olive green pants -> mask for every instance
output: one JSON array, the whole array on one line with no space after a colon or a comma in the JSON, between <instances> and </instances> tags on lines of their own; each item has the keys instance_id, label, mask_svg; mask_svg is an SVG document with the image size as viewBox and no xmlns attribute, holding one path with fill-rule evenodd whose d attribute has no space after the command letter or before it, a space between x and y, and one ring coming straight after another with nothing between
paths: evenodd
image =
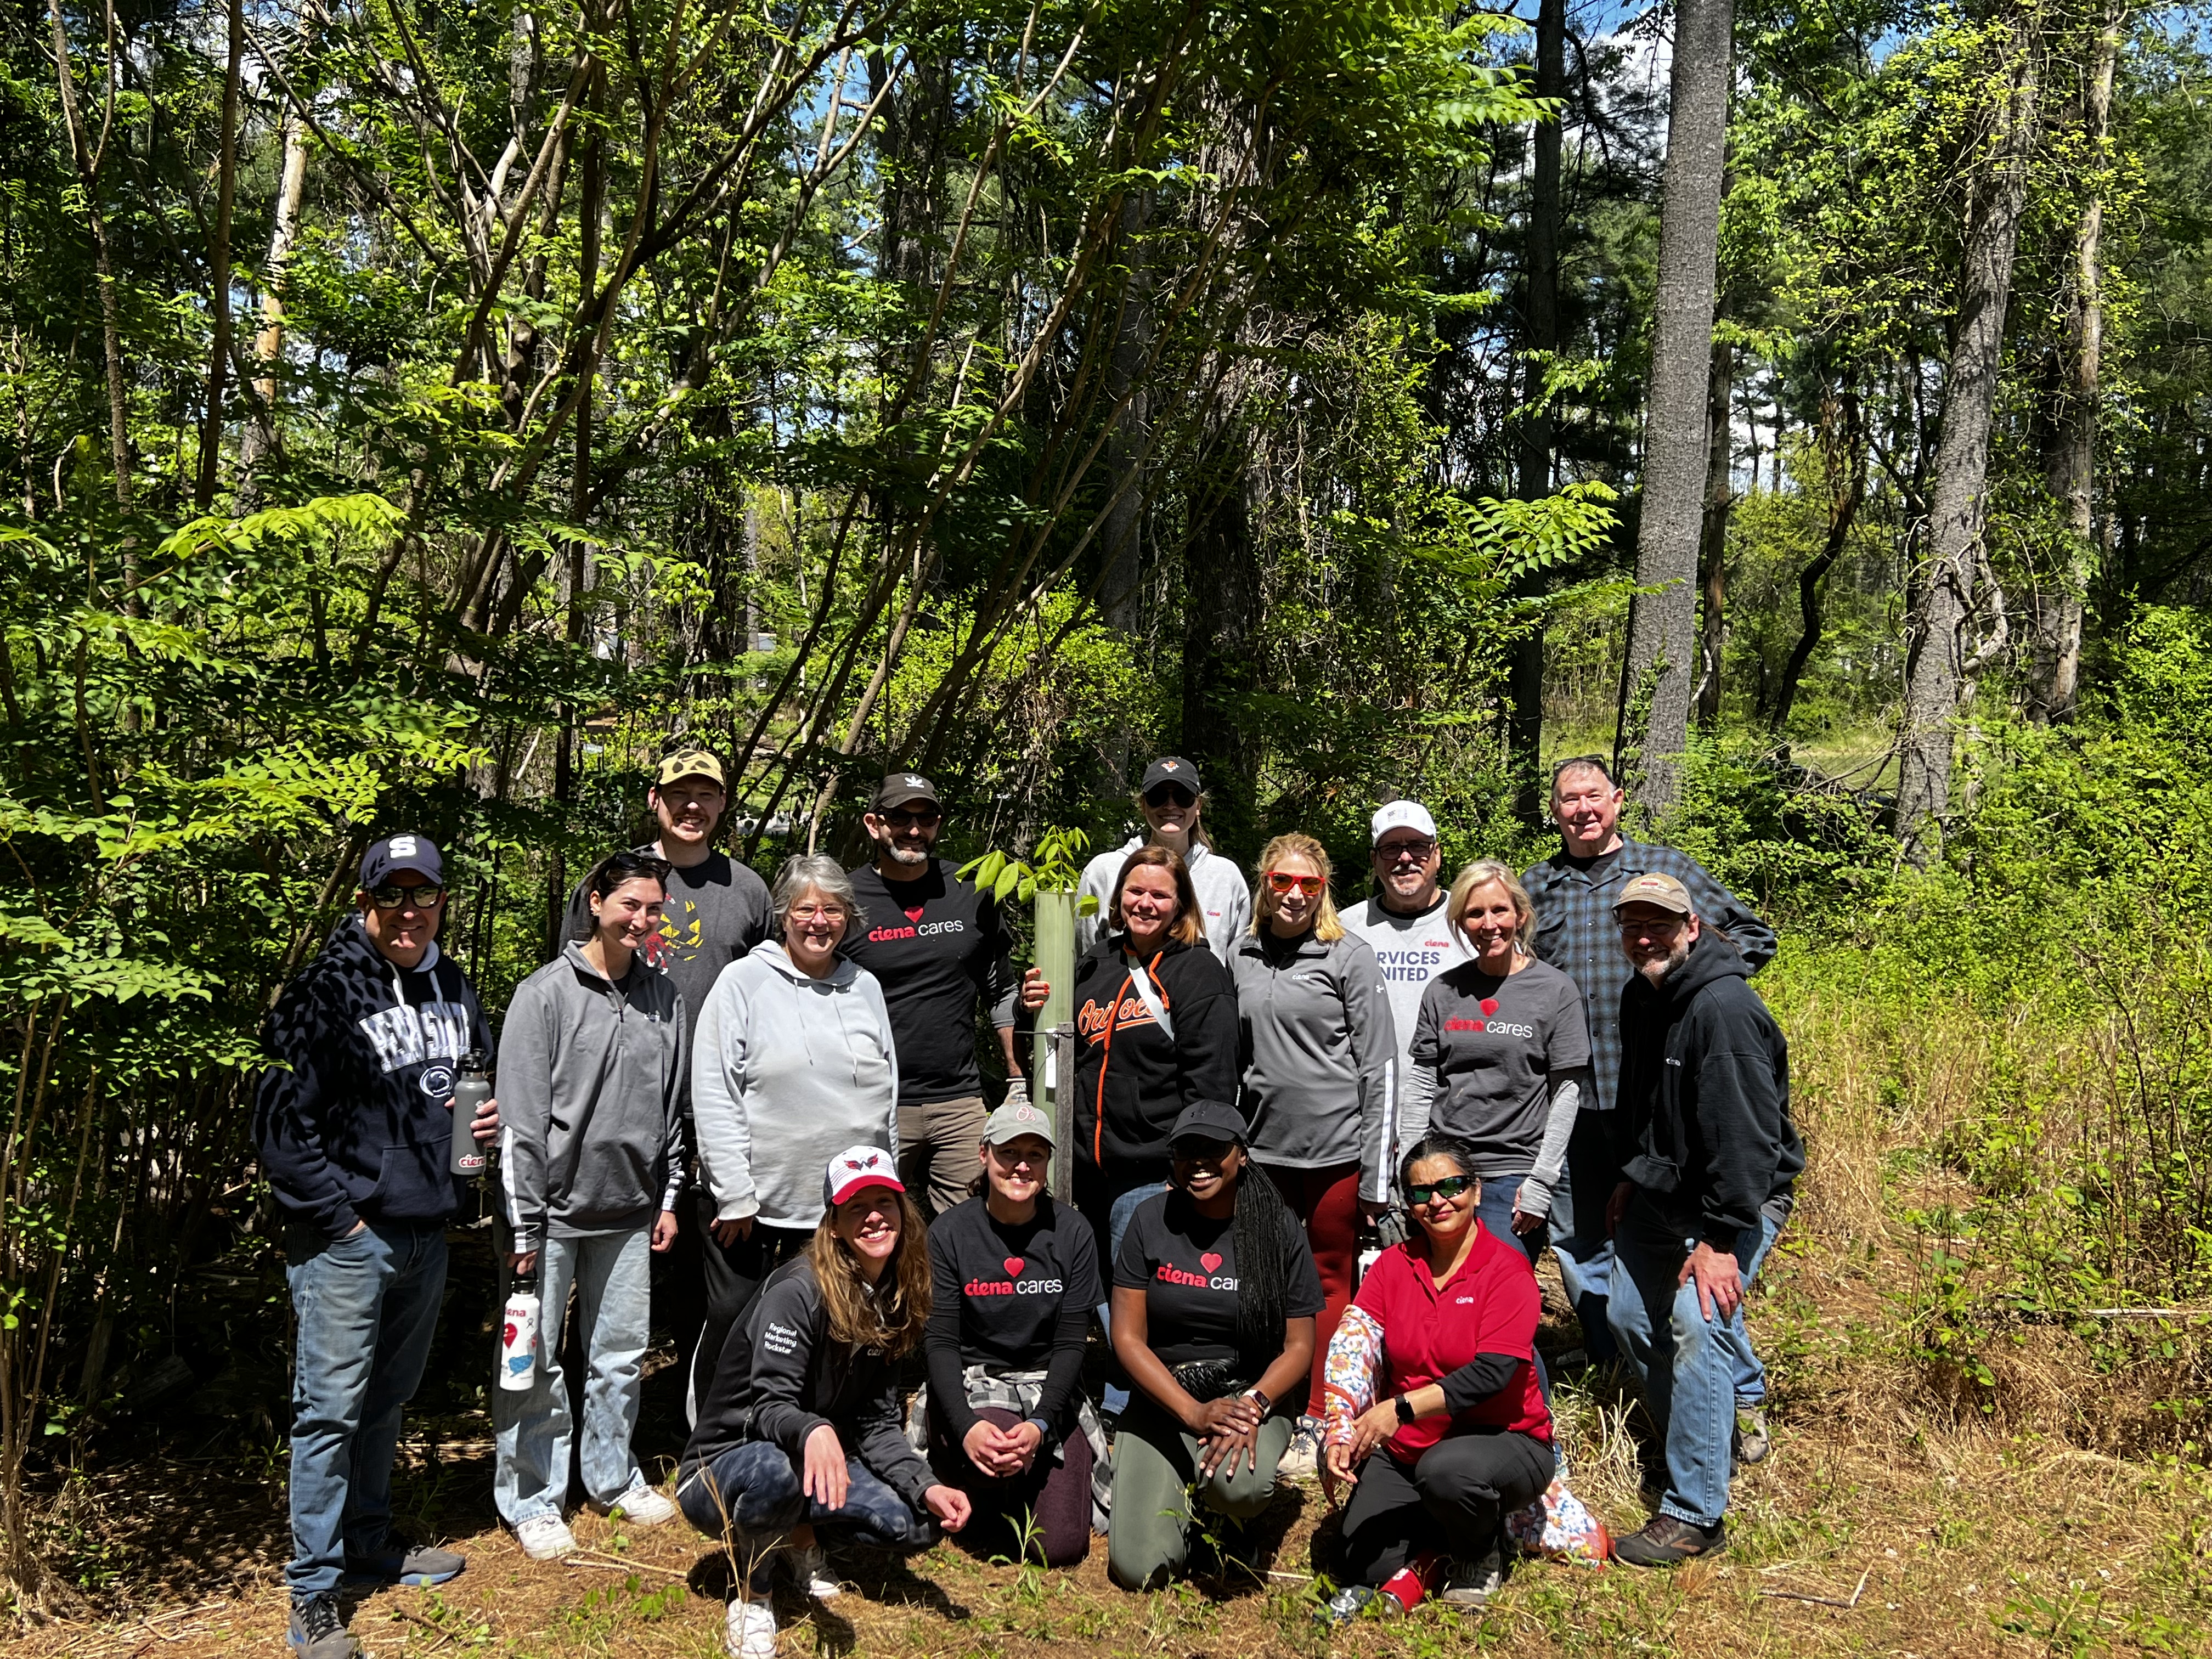
<instances>
[{"instance_id":1,"label":"olive green pants","mask_svg":"<svg viewBox=\"0 0 2212 1659\"><path fill-rule=\"evenodd\" d=\"M1206 1509L1239 1521L1253 1519L1267 1510L1273 1493L1277 1467L1288 1447L1295 1424L1285 1416L1271 1416L1259 1430L1257 1469L1240 1457L1233 1477L1220 1471L1201 1480L1197 1474L1200 1444L1143 1394L1136 1395L1121 1420L1113 1450L1113 1492L1109 1533L1109 1566L1114 1581L1130 1590L1152 1589L1181 1570L1188 1557L1193 1482L1197 1502Z\"/></svg>"}]
</instances>

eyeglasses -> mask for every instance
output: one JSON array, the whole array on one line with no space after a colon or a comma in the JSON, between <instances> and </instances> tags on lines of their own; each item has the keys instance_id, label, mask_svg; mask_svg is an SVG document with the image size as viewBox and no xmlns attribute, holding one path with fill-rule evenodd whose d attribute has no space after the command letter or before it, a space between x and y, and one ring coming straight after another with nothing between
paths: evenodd
<instances>
[{"instance_id":1,"label":"eyeglasses","mask_svg":"<svg viewBox=\"0 0 2212 1659\"><path fill-rule=\"evenodd\" d=\"M442 899L445 890L441 886L434 884L404 886L398 884L382 884L367 890L374 908L382 910L392 910L406 906L426 910L435 907Z\"/></svg>"},{"instance_id":2,"label":"eyeglasses","mask_svg":"<svg viewBox=\"0 0 2212 1659\"><path fill-rule=\"evenodd\" d=\"M1186 787L1178 785L1168 784L1157 787L1144 797L1146 803L1156 808L1171 805L1186 808L1196 803L1196 795Z\"/></svg>"},{"instance_id":3,"label":"eyeglasses","mask_svg":"<svg viewBox=\"0 0 2212 1659\"><path fill-rule=\"evenodd\" d=\"M1375 850L1376 856L1389 864L1425 862L1437 851L1437 842L1431 839L1389 843L1377 847Z\"/></svg>"},{"instance_id":4,"label":"eyeglasses","mask_svg":"<svg viewBox=\"0 0 2212 1659\"><path fill-rule=\"evenodd\" d=\"M1318 875L1299 875L1280 871L1267 872L1267 879L1271 890L1277 895L1285 895L1294 889L1309 896L1317 896L1324 891L1327 884L1326 878Z\"/></svg>"},{"instance_id":5,"label":"eyeglasses","mask_svg":"<svg viewBox=\"0 0 2212 1659\"><path fill-rule=\"evenodd\" d=\"M1671 938L1680 933L1686 924L1686 918L1675 917L1665 920L1650 920L1636 921L1617 918L1617 924L1623 935L1628 937L1646 934L1657 938Z\"/></svg>"},{"instance_id":6,"label":"eyeglasses","mask_svg":"<svg viewBox=\"0 0 2212 1659\"><path fill-rule=\"evenodd\" d=\"M788 920L804 921L819 919L833 921L843 921L847 916L847 912L842 907L830 904L795 905L787 913Z\"/></svg>"},{"instance_id":7,"label":"eyeglasses","mask_svg":"<svg viewBox=\"0 0 2212 1659\"><path fill-rule=\"evenodd\" d=\"M1408 1203L1411 1207L1420 1207L1437 1200L1449 1200L1456 1199L1476 1184L1476 1177L1457 1175L1431 1183L1410 1184L1407 1188Z\"/></svg>"},{"instance_id":8,"label":"eyeglasses","mask_svg":"<svg viewBox=\"0 0 2212 1659\"><path fill-rule=\"evenodd\" d=\"M915 811L893 809L879 815L884 823L895 829L927 828L938 824L941 820L941 813L934 810Z\"/></svg>"}]
</instances>

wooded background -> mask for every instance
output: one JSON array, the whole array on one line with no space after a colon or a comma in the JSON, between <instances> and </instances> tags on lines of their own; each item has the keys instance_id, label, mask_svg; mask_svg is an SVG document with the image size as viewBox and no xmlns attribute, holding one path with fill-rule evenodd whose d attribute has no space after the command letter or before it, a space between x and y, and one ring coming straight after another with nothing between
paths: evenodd
<instances>
[{"instance_id":1,"label":"wooded background","mask_svg":"<svg viewBox=\"0 0 2212 1659\"><path fill-rule=\"evenodd\" d=\"M1950 971L1989 1000L2084 995L2087 928L2106 978L2167 999L2131 1031L2141 1086L2076 1150L2101 1244L2082 1296L2204 1273L2206 785L2212 122L2194 13L2093 0L1462 8L1430 0L809 0L452 3L23 0L0 13L0 953L10 1119L0 1167L0 1489L14 1583L43 1582L31 1488L60 1479L99 1431L214 1371L244 1312L207 1288L264 1249L246 1128L260 1016L348 898L359 848L384 830L424 828L449 849L452 944L494 1008L544 954L555 902L595 855L634 834L652 760L681 738L714 746L732 768L732 847L766 871L797 846L853 853L860 799L886 766L926 769L948 794L948 850L1025 849L1054 824L1123 834L1135 772L1164 750L1199 762L1216 842L1243 860L1278 830L1321 834L1361 892L1366 814L1400 793L1434 807L1453 858L1540 848L1542 764L1591 749L1618 756L1641 814L1808 935L1917 939L1899 984ZM1990 1142L1992 1166L2043 1180L2018 1145Z\"/></svg>"}]
</instances>

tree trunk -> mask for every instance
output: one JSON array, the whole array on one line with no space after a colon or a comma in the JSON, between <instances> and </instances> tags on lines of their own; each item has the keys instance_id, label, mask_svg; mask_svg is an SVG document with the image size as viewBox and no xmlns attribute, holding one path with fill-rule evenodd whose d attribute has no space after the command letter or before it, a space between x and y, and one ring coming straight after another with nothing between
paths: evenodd
<instances>
[{"instance_id":1,"label":"tree trunk","mask_svg":"<svg viewBox=\"0 0 2212 1659\"><path fill-rule=\"evenodd\" d=\"M231 234L235 192L238 111L243 43L243 0L228 0L228 57L222 104L216 211L210 241L212 339L194 497L195 509L204 514L211 509L216 487L232 342L231 281Z\"/></svg>"},{"instance_id":2,"label":"tree trunk","mask_svg":"<svg viewBox=\"0 0 2212 1659\"><path fill-rule=\"evenodd\" d=\"M1543 392L1547 374L1559 345L1559 258L1561 237L1562 110L1558 117L1537 123L1532 135L1530 193L1525 258L1525 321L1527 353L1522 400L1527 408L1518 443L1516 489L1522 499L1539 499L1551 493L1555 423ZM1509 678L1508 770L1513 781L1516 815L1531 829L1540 825L1544 807L1541 776L1545 639L1540 622L1514 643ZM1540 97L1564 99L1565 92L1566 0L1540 0L1535 34L1534 92ZM1544 578L1530 578L1527 593L1543 592Z\"/></svg>"},{"instance_id":3,"label":"tree trunk","mask_svg":"<svg viewBox=\"0 0 2212 1659\"><path fill-rule=\"evenodd\" d=\"M1696 696L1696 716L1700 726L1713 726L1720 715L1726 627L1725 551L1729 520L1734 501L1730 473L1733 350L1728 341L1716 339L1712 346L1707 407L1708 445L1706 482L1698 555L1703 600L1700 630L1700 680Z\"/></svg>"},{"instance_id":4,"label":"tree trunk","mask_svg":"<svg viewBox=\"0 0 2212 1659\"><path fill-rule=\"evenodd\" d=\"M96 284L102 317L106 380L109 407L113 494L118 507L128 512L133 501L126 376L124 368L118 298L106 223L100 200L100 184L108 134L106 125L96 146L88 138L78 100L70 50L59 0L49 0L49 15L59 96L72 157L85 195L87 216L94 248ZM125 551L126 590L131 587L132 560ZM126 610L137 605L135 597L125 599Z\"/></svg>"},{"instance_id":5,"label":"tree trunk","mask_svg":"<svg viewBox=\"0 0 2212 1659\"><path fill-rule=\"evenodd\" d=\"M1129 477L1147 449L1151 410L1146 391L1137 383L1153 338L1146 234L1152 221L1152 193L1137 187L1125 199L1121 217L1122 244L1128 272L1121 301L1116 337L1106 386L1109 407L1127 399L1115 419L1115 432L1103 450L1105 485L1112 496L1100 536L1104 570L1100 587L1106 622L1126 635L1136 635L1142 627L1140 536L1146 495L1141 481Z\"/></svg>"},{"instance_id":6,"label":"tree trunk","mask_svg":"<svg viewBox=\"0 0 2212 1659\"><path fill-rule=\"evenodd\" d=\"M1698 554L1707 454L1705 412L1716 291L1717 228L1725 163L1725 134L1731 76L1732 0L1680 0L1675 18L1653 356L1646 417L1636 583L1647 589L1632 601L1616 750L1644 812L1653 819L1664 815L1679 800L1680 757L1686 743L1695 660Z\"/></svg>"},{"instance_id":7,"label":"tree trunk","mask_svg":"<svg viewBox=\"0 0 2212 1659\"><path fill-rule=\"evenodd\" d=\"M1949 813L1954 725L1968 690L1971 658L1966 635L1979 599L1989 597L1981 537L1990 434L2001 364L2005 321L2028 168L2038 131L2038 44L2027 15L2013 14L2008 62L1998 70L1987 174L1978 183L1966 233L1959 313L1935 456L1927 528L1911 578L1897 826L1908 858L1924 867L1939 854L1942 823Z\"/></svg>"},{"instance_id":8,"label":"tree trunk","mask_svg":"<svg viewBox=\"0 0 2212 1659\"><path fill-rule=\"evenodd\" d=\"M2100 26L2082 106L2082 125L2093 161L2092 182L2075 240L2073 282L2066 326L2066 362L2045 465L2047 487L2062 508L2067 537L2067 559L2055 595L2045 605L2038 679L2028 706L2031 717L2058 723L2071 720L2077 698L2087 590L2093 578L2095 550L2093 504L2103 322L2100 244L2114 73L2126 9L2118 0L2108 0Z\"/></svg>"},{"instance_id":9,"label":"tree trunk","mask_svg":"<svg viewBox=\"0 0 2212 1659\"><path fill-rule=\"evenodd\" d=\"M236 504L240 514L254 511L259 499L259 471L276 444L276 415L279 389L274 368L283 351L289 265L297 236L307 170L307 134L304 125L288 102L282 117L283 160L269 254L259 304L260 323L254 346L256 373L246 430L242 437Z\"/></svg>"},{"instance_id":10,"label":"tree trunk","mask_svg":"<svg viewBox=\"0 0 2212 1659\"><path fill-rule=\"evenodd\" d=\"M1783 670L1769 706L1768 727L1778 738L1784 732L1803 672L1823 633L1823 580L1844 552L1864 495L1866 458L1861 405L1856 392L1846 389L1825 403L1821 412L1820 444L1831 504L1823 547L1801 570L1798 576L1801 631Z\"/></svg>"}]
</instances>

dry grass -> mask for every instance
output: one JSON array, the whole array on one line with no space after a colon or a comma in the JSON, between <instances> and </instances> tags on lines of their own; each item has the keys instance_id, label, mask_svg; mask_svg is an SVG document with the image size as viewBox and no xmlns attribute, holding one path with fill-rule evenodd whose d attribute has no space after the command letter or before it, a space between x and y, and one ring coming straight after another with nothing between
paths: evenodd
<instances>
[{"instance_id":1,"label":"dry grass","mask_svg":"<svg viewBox=\"0 0 2212 1659\"><path fill-rule=\"evenodd\" d=\"M1103 1546L1072 1573L1026 1571L946 1546L908 1564L861 1564L834 1611L787 1607L784 1654L1273 1656L1276 1655L1674 1654L1723 1658L2212 1653L2212 1479L2180 1459L2124 1458L2195 1354L2121 1378L2095 1375L2079 1335L2055 1326L2011 1330L1985 1354L1990 1382L1925 1359L1929 1246L1902 1217L1961 1212L1974 1199L1944 1148L1984 1106L2020 1046L1957 1011L1910 1020L1784 974L1770 989L1788 1024L1811 1160L1800 1209L1753 1301L1754 1327L1775 1368L1774 1455L1738 1480L1727 1556L1670 1575L1526 1563L1480 1618L1431 1606L1407 1620L1320 1632L1310 1616L1334 1529L1316 1487L1285 1491L1231 1563L1163 1595L1130 1597L1107 1583ZM492 1522L481 1423L425 1425L401 1491L421 1530L460 1540L471 1567L442 1591L385 1590L358 1603L353 1626L379 1659L712 1655L720 1651L720 1552L683 1524L628 1532L587 1515L574 1524L589 1553L568 1564L531 1564ZM87 1480L70 1496L78 1559L102 1551L116 1573L106 1623L49 1626L16 1644L24 1659L192 1659L279 1641L284 1620L282 1464L131 1466ZM1641 1419L1635 1396L1602 1380L1560 1387L1557 1407L1577 1489L1617 1531L1640 1524ZM1576 1340L1547 1269L1547 1350ZM2078 1049L2048 1056L2054 1075L2084 1063Z\"/></svg>"}]
</instances>

